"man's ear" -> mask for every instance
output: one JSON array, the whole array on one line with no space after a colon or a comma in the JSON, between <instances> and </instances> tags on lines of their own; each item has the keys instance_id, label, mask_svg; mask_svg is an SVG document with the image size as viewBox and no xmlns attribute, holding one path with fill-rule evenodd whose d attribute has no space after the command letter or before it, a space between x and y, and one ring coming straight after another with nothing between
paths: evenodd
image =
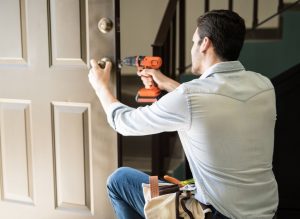
<instances>
[{"instance_id":1,"label":"man's ear","mask_svg":"<svg viewBox=\"0 0 300 219\"><path fill-rule=\"evenodd\" d=\"M207 37L204 37L200 46L200 52L205 52L209 49L212 44L211 40Z\"/></svg>"}]
</instances>

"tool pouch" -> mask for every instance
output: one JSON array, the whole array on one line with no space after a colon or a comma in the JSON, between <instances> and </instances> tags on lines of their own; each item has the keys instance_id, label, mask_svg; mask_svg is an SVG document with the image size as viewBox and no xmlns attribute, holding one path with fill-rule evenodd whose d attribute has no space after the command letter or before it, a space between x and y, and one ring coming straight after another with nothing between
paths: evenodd
<instances>
[{"instance_id":1,"label":"tool pouch","mask_svg":"<svg viewBox=\"0 0 300 219\"><path fill-rule=\"evenodd\" d=\"M212 212L208 208L204 210L198 201L194 197L190 192L180 191L179 186L174 184L166 183L158 183L158 179L157 176L150 176L150 184L143 184L143 190L145 201L144 211L146 219L195 219L205 219L205 212Z\"/></svg>"}]
</instances>

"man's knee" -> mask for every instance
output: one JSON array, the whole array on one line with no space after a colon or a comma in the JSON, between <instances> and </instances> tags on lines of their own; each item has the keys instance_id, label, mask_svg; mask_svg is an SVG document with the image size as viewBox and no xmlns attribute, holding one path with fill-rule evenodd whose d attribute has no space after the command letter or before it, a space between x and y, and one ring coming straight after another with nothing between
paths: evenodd
<instances>
[{"instance_id":1,"label":"man's knee","mask_svg":"<svg viewBox=\"0 0 300 219\"><path fill-rule=\"evenodd\" d=\"M126 177L131 174L130 173L133 169L129 167L121 167L117 169L108 177L107 182L107 188L111 190L113 188L119 187L120 185L120 184L124 183L125 180L126 182Z\"/></svg>"}]
</instances>

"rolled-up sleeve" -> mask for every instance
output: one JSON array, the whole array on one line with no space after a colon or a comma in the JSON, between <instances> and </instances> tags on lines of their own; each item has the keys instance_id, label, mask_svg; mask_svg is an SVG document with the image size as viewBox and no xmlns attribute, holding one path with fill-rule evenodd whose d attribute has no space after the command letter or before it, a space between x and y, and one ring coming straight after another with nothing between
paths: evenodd
<instances>
[{"instance_id":1,"label":"rolled-up sleeve","mask_svg":"<svg viewBox=\"0 0 300 219\"><path fill-rule=\"evenodd\" d=\"M191 119L189 106L188 101L184 92L182 89L179 88L169 93L164 96L158 101L148 106L140 107L136 109L123 104L119 102L114 103L109 106L107 113L107 119L109 124L113 128L119 133L123 135L147 135L154 134L162 132L171 131L176 131L185 130L189 128Z\"/></svg>"}]
</instances>

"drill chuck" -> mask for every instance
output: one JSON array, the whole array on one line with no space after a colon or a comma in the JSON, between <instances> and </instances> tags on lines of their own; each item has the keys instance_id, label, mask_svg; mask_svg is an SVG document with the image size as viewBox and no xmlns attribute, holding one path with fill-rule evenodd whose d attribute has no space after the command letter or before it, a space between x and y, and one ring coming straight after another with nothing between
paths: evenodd
<instances>
[{"instance_id":1,"label":"drill chuck","mask_svg":"<svg viewBox=\"0 0 300 219\"><path fill-rule=\"evenodd\" d=\"M137 58L142 56L130 56L132 57L127 57L122 60L122 64L128 66L136 66L137 64Z\"/></svg>"},{"instance_id":2,"label":"drill chuck","mask_svg":"<svg viewBox=\"0 0 300 219\"><path fill-rule=\"evenodd\" d=\"M152 69L158 69L160 68L162 64L162 60L160 57L152 56L130 56L132 57L127 57L122 60L122 65L133 66L145 68Z\"/></svg>"}]
</instances>

